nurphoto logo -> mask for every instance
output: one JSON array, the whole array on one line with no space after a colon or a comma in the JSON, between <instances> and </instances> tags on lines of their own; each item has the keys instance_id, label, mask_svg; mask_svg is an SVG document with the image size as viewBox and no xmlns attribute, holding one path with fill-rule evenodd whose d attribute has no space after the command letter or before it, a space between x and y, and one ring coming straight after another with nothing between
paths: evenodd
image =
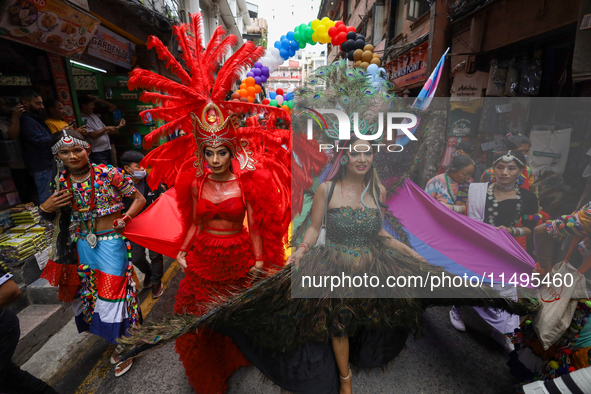
<instances>
[{"instance_id":1,"label":"nurphoto logo","mask_svg":"<svg viewBox=\"0 0 591 394\"><path fill-rule=\"evenodd\" d=\"M417 116L411 113L399 112L377 113L378 124L377 131L372 134L363 134L359 129L359 116L357 112L352 113L352 120L345 112L335 109L321 109L315 110L306 108L319 118L326 128L327 124L322 114L332 114L336 116L338 121L338 140L351 140L351 124L353 124L353 130L356 137L362 140L369 141L382 141L384 133L384 117L386 120L386 141L393 141L398 137L399 131L408 137L411 141L418 141L413 132L418 124ZM403 146L395 143L391 144L381 143L372 143L371 145L377 147L378 153L383 146L390 153L402 152ZM366 145L361 145L341 147L337 145L335 150L353 150L359 152L364 152L373 149ZM307 119L307 136L308 140L313 140L313 119ZM320 151L335 149L335 145L331 144L319 144ZM395 120L401 122L395 124ZM395 129L397 132L393 133Z\"/></svg>"}]
</instances>

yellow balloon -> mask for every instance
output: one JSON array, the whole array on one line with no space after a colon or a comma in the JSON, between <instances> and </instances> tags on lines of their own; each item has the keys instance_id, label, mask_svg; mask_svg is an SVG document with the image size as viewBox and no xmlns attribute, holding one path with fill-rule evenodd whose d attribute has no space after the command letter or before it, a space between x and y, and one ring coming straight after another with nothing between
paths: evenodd
<instances>
[{"instance_id":1,"label":"yellow balloon","mask_svg":"<svg viewBox=\"0 0 591 394\"><path fill-rule=\"evenodd\" d=\"M321 20L316 19L315 20L311 22L311 26L314 31L316 31L321 22L319 21Z\"/></svg>"},{"instance_id":2,"label":"yellow balloon","mask_svg":"<svg viewBox=\"0 0 591 394\"><path fill-rule=\"evenodd\" d=\"M355 61L363 59L362 58L363 51L360 49L356 49L358 50L355 50L353 56Z\"/></svg>"},{"instance_id":3,"label":"yellow balloon","mask_svg":"<svg viewBox=\"0 0 591 394\"><path fill-rule=\"evenodd\" d=\"M321 21L322 23L326 23L326 22L330 21L330 18L326 17L324 17Z\"/></svg>"},{"instance_id":4,"label":"yellow balloon","mask_svg":"<svg viewBox=\"0 0 591 394\"><path fill-rule=\"evenodd\" d=\"M316 32L321 36L323 36L326 32L327 34L327 29L325 25L323 24L321 24L317 27Z\"/></svg>"},{"instance_id":5,"label":"yellow balloon","mask_svg":"<svg viewBox=\"0 0 591 394\"><path fill-rule=\"evenodd\" d=\"M373 57L370 63L371 64L376 64L379 68L381 65L381 60L379 58Z\"/></svg>"},{"instance_id":6,"label":"yellow balloon","mask_svg":"<svg viewBox=\"0 0 591 394\"><path fill-rule=\"evenodd\" d=\"M328 34L328 33L323 36L324 41L323 39L323 43L325 44L329 43L333 40L332 39Z\"/></svg>"},{"instance_id":7,"label":"yellow balloon","mask_svg":"<svg viewBox=\"0 0 591 394\"><path fill-rule=\"evenodd\" d=\"M363 51L361 57L362 61L367 62L369 63L372 59L372 52L370 51Z\"/></svg>"},{"instance_id":8,"label":"yellow balloon","mask_svg":"<svg viewBox=\"0 0 591 394\"><path fill-rule=\"evenodd\" d=\"M317 32L315 32L311 35L313 36L311 37L314 42L318 42L319 41L318 37L319 39Z\"/></svg>"}]
</instances>

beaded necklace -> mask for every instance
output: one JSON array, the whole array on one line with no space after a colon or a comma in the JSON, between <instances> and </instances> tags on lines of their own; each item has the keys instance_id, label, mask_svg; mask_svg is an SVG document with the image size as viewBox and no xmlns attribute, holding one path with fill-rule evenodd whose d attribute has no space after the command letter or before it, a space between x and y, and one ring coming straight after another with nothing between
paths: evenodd
<instances>
[{"instance_id":1,"label":"beaded necklace","mask_svg":"<svg viewBox=\"0 0 591 394\"><path fill-rule=\"evenodd\" d=\"M497 210L499 203L494 194L495 183L491 183L488 188L487 195L488 193L488 200L492 200L492 206L488 208L489 214L488 221L491 225L495 225L495 219L498 214ZM521 194L520 189L518 186L516 189L516 196L515 198L517 201L515 214L510 226L513 226L519 223L521 207Z\"/></svg>"},{"instance_id":2,"label":"beaded necklace","mask_svg":"<svg viewBox=\"0 0 591 394\"><path fill-rule=\"evenodd\" d=\"M90 247L93 248L97 245L97 240L96 236L93 232L95 222L96 212L94 212L95 206L95 175L94 168L91 164L90 169L89 177L84 179L79 182L72 183L71 178L71 174L66 175L66 180L68 187L72 192L73 197L73 207L76 212L83 213L90 211L92 211L90 227L87 226L83 216L80 217L82 226L87 234L86 239Z\"/></svg>"},{"instance_id":3,"label":"beaded necklace","mask_svg":"<svg viewBox=\"0 0 591 394\"><path fill-rule=\"evenodd\" d=\"M447 173L443 175L445 176L446 183L448 195L451 199L452 200L452 204L455 204L456 200L455 196L453 195L450 183L450 178Z\"/></svg>"}]
</instances>

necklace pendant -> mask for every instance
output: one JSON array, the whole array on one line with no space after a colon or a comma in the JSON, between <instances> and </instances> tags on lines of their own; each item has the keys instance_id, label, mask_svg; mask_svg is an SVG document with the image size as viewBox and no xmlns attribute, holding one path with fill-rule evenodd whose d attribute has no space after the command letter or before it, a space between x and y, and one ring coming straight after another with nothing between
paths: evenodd
<instances>
[{"instance_id":1,"label":"necklace pendant","mask_svg":"<svg viewBox=\"0 0 591 394\"><path fill-rule=\"evenodd\" d=\"M93 249L96 247L97 243L97 238L95 234L91 233L90 233L86 235L86 240L91 248Z\"/></svg>"}]
</instances>

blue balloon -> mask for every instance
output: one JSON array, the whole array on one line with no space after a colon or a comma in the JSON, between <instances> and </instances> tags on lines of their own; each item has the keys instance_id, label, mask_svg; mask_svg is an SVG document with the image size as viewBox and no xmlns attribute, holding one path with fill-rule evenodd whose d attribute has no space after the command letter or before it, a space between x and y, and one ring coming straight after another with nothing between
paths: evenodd
<instances>
[{"instance_id":1,"label":"blue balloon","mask_svg":"<svg viewBox=\"0 0 591 394\"><path fill-rule=\"evenodd\" d=\"M270 92L269 95L270 99L275 99L277 95L276 92Z\"/></svg>"},{"instance_id":2,"label":"blue balloon","mask_svg":"<svg viewBox=\"0 0 591 394\"><path fill-rule=\"evenodd\" d=\"M286 35L282 35L280 38L280 41L284 41L282 40L286 39Z\"/></svg>"},{"instance_id":3,"label":"blue balloon","mask_svg":"<svg viewBox=\"0 0 591 394\"><path fill-rule=\"evenodd\" d=\"M295 56L295 50L292 48L290 48L289 53L289 57L291 57Z\"/></svg>"},{"instance_id":4,"label":"blue balloon","mask_svg":"<svg viewBox=\"0 0 591 394\"><path fill-rule=\"evenodd\" d=\"M256 76L260 76L261 74L261 69L257 68L254 68L250 71L254 74L255 78Z\"/></svg>"},{"instance_id":5,"label":"blue balloon","mask_svg":"<svg viewBox=\"0 0 591 394\"><path fill-rule=\"evenodd\" d=\"M291 92L289 93L287 93L286 98L287 101L289 101L293 99L294 98L294 94Z\"/></svg>"},{"instance_id":6,"label":"blue balloon","mask_svg":"<svg viewBox=\"0 0 591 394\"><path fill-rule=\"evenodd\" d=\"M276 41L274 44L274 47L278 49L281 49L282 48L281 43L280 41Z\"/></svg>"},{"instance_id":7,"label":"blue balloon","mask_svg":"<svg viewBox=\"0 0 591 394\"><path fill-rule=\"evenodd\" d=\"M292 49L294 50L298 50L299 48L299 43L296 41L291 41L290 44Z\"/></svg>"},{"instance_id":8,"label":"blue balloon","mask_svg":"<svg viewBox=\"0 0 591 394\"><path fill-rule=\"evenodd\" d=\"M291 48L290 41L286 38L281 41L282 47L282 48L287 49Z\"/></svg>"},{"instance_id":9,"label":"blue balloon","mask_svg":"<svg viewBox=\"0 0 591 394\"><path fill-rule=\"evenodd\" d=\"M289 58L289 54L287 50L285 48L281 48L280 51L280 56L285 60Z\"/></svg>"},{"instance_id":10,"label":"blue balloon","mask_svg":"<svg viewBox=\"0 0 591 394\"><path fill-rule=\"evenodd\" d=\"M294 33L293 31L289 31L286 36L289 40L294 40Z\"/></svg>"}]
</instances>

